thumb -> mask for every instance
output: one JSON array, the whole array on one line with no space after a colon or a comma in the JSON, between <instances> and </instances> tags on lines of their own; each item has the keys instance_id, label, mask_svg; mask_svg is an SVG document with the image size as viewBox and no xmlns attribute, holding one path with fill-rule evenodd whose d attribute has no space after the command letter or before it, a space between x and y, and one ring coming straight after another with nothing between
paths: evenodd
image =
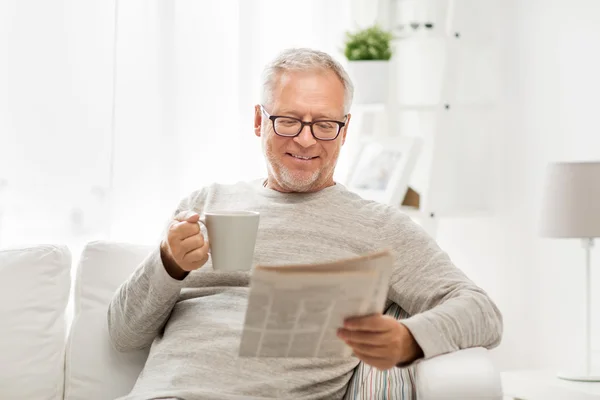
<instances>
[{"instance_id":1,"label":"thumb","mask_svg":"<svg viewBox=\"0 0 600 400\"><path fill-rule=\"evenodd\" d=\"M199 214L198 214L194 212L190 212L187 216L186 221L190 223L196 223L198 222L200 218Z\"/></svg>"},{"instance_id":2,"label":"thumb","mask_svg":"<svg viewBox=\"0 0 600 400\"><path fill-rule=\"evenodd\" d=\"M199 219L199 215L195 212L191 210L187 210L189 211L182 211L177 214L174 219L181 222L186 221L193 223L197 223Z\"/></svg>"}]
</instances>

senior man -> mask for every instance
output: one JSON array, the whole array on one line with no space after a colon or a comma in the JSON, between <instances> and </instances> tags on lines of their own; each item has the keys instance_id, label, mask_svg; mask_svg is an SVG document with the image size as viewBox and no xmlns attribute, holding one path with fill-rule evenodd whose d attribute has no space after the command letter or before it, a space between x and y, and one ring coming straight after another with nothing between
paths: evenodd
<instances>
[{"instance_id":1,"label":"senior man","mask_svg":"<svg viewBox=\"0 0 600 400\"><path fill-rule=\"evenodd\" d=\"M424 231L397 208L362 199L333 180L334 169L349 128L353 86L343 67L323 52L307 49L292 49L283 52L265 68L261 103L255 106L254 132L261 140L268 171L267 179L230 185L214 184L193 193L179 204L161 243L119 289L109 307L108 318L110 335L116 349L124 351L151 347L146 364L127 400L168 399L231 399L276 398L331 399L342 398L354 369L360 360L382 370L409 365L416 360L475 346L493 347L499 344L502 331L502 315L485 292L472 283ZM242 209L259 211L261 215L254 262L264 264L321 262L350 257L385 248L393 249L395 263L389 289L389 301L397 304L411 316L400 321L381 314L348 320L338 336L353 348L355 356L347 358L241 358L237 356L246 308L250 273L221 273L213 271L208 252L209 246L199 227L198 214L211 209Z\"/></svg>"}]
</instances>

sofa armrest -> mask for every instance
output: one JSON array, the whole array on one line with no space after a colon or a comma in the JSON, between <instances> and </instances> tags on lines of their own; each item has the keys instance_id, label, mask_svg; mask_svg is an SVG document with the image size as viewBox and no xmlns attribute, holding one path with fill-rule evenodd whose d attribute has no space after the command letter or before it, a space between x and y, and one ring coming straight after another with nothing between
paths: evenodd
<instances>
[{"instance_id":1,"label":"sofa armrest","mask_svg":"<svg viewBox=\"0 0 600 400\"><path fill-rule=\"evenodd\" d=\"M425 400L465 400L469 399L488 400L502 400L502 391L500 374L493 365L488 350L480 347L458 351L434 357L416 364L416 381L418 398Z\"/></svg>"}]
</instances>

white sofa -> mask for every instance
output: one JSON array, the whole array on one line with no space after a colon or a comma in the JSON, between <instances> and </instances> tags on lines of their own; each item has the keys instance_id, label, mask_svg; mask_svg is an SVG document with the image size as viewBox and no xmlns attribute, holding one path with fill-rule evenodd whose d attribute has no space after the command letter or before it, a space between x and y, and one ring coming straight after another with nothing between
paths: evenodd
<instances>
[{"instance_id":1,"label":"white sofa","mask_svg":"<svg viewBox=\"0 0 600 400\"><path fill-rule=\"evenodd\" d=\"M150 250L148 246L102 242L88 243L80 258L74 289L75 318L69 328L65 322L65 311L70 294L71 270L71 254L66 246L41 245L0 251L0 399L17 400L90 400L113 399L127 393L133 385L145 361L147 351L123 354L115 351L109 343L106 318L107 305L116 289L129 275ZM500 375L491 362L486 349L474 348L438 357L419 363L416 372L418 399L502 399Z\"/></svg>"}]
</instances>

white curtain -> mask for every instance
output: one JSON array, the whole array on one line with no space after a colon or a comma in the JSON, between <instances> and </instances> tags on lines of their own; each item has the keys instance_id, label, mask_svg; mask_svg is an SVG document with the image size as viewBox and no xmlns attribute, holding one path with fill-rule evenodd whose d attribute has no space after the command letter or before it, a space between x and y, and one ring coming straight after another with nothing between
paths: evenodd
<instances>
[{"instance_id":1,"label":"white curtain","mask_svg":"<svg viewBox=\"0 0 600 400\"><path fill-rule=\"evenodd\" d=\"M70 244L75 250L89 240L106 239L145 243L156 240L162 225L181 197L210 182L231 182L264 176L265 171L259 141L252 132L253 105L258 101L260 72L264 64L283 48L303 45L327 51L343 62L343 33L353 26L349 3L344 0L269 0L179 1L139 0L100 2L89 0L1 0L0 5L0 193L0 246L45 242Z\"/></svg>"}]
</instances>

